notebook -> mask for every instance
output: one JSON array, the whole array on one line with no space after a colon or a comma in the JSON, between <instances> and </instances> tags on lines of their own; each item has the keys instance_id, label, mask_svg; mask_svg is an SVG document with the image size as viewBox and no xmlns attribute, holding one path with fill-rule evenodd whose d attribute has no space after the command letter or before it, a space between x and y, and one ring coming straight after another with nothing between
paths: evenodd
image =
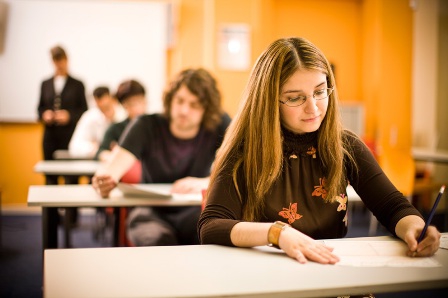
<instances>
[{"instance_id":1,"label":"notebook","mask_svg":"<svg viewBox=\"0 0 448 298\"><path fill-rule=\"evenodd\" d=\"M161 198L166 198L168 199L172 197L172 195L170 191L172 186L171 184L138 184L118 183L117 188L122 192L124 196L132 197L136 197Z\"/></svg>"}]
</instances>

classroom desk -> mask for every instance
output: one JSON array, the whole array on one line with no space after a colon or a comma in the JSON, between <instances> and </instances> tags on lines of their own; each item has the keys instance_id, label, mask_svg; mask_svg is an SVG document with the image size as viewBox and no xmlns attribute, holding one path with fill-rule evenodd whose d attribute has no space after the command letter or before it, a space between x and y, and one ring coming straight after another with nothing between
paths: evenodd
<instances>
[{"instance_id":1,"label":"classroom desk","mask_svg":"<svg viewBox=\"0 0 448 298\"><path fill-rule=\"evenodd\" d=\"M414 160L419 161L424 161L440 163L448 164L448 150L442 150L440 149L436 150L432 150L421 148L412 148L412 153Z\"/></svg>"},{"instance_id":2,"label":"classroom desk","mask_svg":"<svg viewBox=\"0 0 448 298\"><path fill-rule=\"evenodd\" d=\"M57 248L57 246L53 247L49 245L51 238L57 231L57 224L52 223L48 217L48 210L52 208L69 207L123 207L146 206L201 206L201 200L187 200L156 198L136 197L124 197L118 189L114 189L111 193L109 198L103 198L95 191L91 185L48 185L30 186L28 194L28 206L38 206L42 207L42 226L43 248ZM116 246L119 240L115 238L114 242ZM113 234L117 237L117 231ZM158 184L153 184L156 188ZM160 187L164 186L162 183Z\"/></svg>"},{"instance_id":3,"label":"classroom desk","mask_svg":"<svg viewBox=\"0 0 448 298\"><path fill-rule=\"evenodd\" d=\"M38 162L34 167L34 172L46 175L71 176L92 176L100 166L101 162L93 160L76 160L73 159L69 160L43 160ZM43 207L42 212L45 218L45 224L58 226L58 219L57 208L51 208ZM70 232L71 218L67 215L64 219L64 242L66 248L71 246ZM46 239L48 242L43 244L45 248L56 248L58 241L57 228L50 230L50 233ZM61 152L65 152L64 150L60 150Z\"/></svg>"},{"instance_id":4,"label":"classroom desk","mask_svg":"<svg viewBox=\"0 0 448 298\"><path fill-rule=\"evenodd\" d=\"M394 292L444 288L448 287L448 250L440 249L434 257L443 267L360 267L333 265L323 265L311 262L301 264L285 255L281 250L267 247L249 248L239 248L210 245L190 246L136 247L46 250L44 262L44 298L59 297L289 297L335 297L339 295ZM340 241L353 240L359 241L374 240L385 240L400 241L387 236L380 237L354 238L341 239Z\"/></svg>"},{"instance_id":5,"label":"classroom desk","mask_svg":"<svg viewBox=\"0 0 448 298\"><path fill-rule=\"evenodd\" d=\"M48 175L65 175L82 176L84 175L89 176L93 175L100 166L102 162L93 160L44 160L38 162L34 167L34 172L43 174Z\"/></svg>"},{"instance_id":6,"label":"classroom desk","mask_svg":"<svg viewBox=\"0 0 448 298\"><path fill-rule=\"evenodd\" d=\"M53 158L57 160L92 160L94 159L94 155L86 157L84 156L82 157L78 156L74 156L70 154L69 150L56 150L53 154Z\"/></svg>"}]
</instances>

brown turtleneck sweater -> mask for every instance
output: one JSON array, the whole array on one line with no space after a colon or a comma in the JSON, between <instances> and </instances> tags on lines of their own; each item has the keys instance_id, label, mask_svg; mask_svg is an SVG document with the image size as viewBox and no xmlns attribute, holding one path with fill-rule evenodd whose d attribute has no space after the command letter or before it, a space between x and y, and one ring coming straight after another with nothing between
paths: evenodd
<instances>
[{"instance_id":1,"label":"brown turtleneck sweater","mask_svg":"<svg viewBox=\"0 0 448 298\"><path fill-rule=\"evenodd\" d=\"M284 157L281 175L265 197L265 206L261 221L266 222L283 221L300 231L315 239L341 238L347 234L347 196L344 188L332 203L325 201L326 192L324 186L325 182L317 148L317 132L297 135L283 128L284 143L283 147ZM358 167L357 172L349 162L345 163L347 179L368 207L382 224L394 235L395 224L403 217L409 215L421 215L391 183L379 166L370 151L358 137L348 132L344 132L344 136L348 141ZM202 244L217 244L233 246L229 235L234 225L242 220L242 205L233 184L230 165L227 171L220 173L215 185L210 186L208 193L207 205L201 215L198 225L198 231ZM244 183L239 183L243 199L245 194Z\"/></svg>"}]
</instances>

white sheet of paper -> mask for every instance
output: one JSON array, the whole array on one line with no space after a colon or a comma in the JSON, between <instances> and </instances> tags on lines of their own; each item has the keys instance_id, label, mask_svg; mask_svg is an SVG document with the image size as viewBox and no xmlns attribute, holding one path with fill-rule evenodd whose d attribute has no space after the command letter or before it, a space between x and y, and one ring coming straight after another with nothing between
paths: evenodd
<instances>
[{"instance_id":1,"label":"white sheet of paper","mask_svg":"<svg viewBox=\"0 0 448 298\"><path fill-rule=\"evenodd\" d=\"M448 249L448 235L443 235L445 236L442 236L440 240L440 244L439 247L444 249Z\"/></svg>"},{"instance_id":2,"label":"white sheet of paper","mask_svg":"<svg viewBox=\"0 0 448 298\"><path fill-rule=\"evenodd\" d=\"M103 163L96 171L95 175L110 175L113 180L118 182L123 176L132 166L135 163L136 159L134 155L128 151L118 146L116 146L112 151L109 162Z\"/></svg>"},{"instance_id":3,"label":"white sheet of paper","mask_svg":"<svg viewBox=\"0 0 448 298\"><path fill-rule=\"evenodd\" d=\"M203 196L199 193L187 194L183 194L171 193L172 184L138 184L118 183L117 188L122 192L124 196L135 197L135 196L142 197L147 197L148 199L155 198L162 198L178 200L182 201L201 201Z\"/></svg>"},{"instance_id":4,"label":"white sheet of paper","mask_svg":"<svg viewBox=\"0 0 448 298\"><path fill-rule=\"evenodd\" d=\"M118 183L117 188L126 196L150 197L157 198L171 198L170 188L171 190L171 184L165 184L167 185L160 184L154 185L156 184L138 184Z\"/></svg>"},{"instance_id":5,"label":"white sheet of paper","mask_svg":"<svg viewBox=\"0 0 448 298\"><path fill-rule=\"evenodd\" d=\"M413 258L406 256L407 247L405 243L401 241L350 241L324 240L324 244L334 248L334 253L340 257L340 261L335 265L363 267L380 267L384 266L397 267L438 267L442 265L432 257L417 257Z\"/></svg>"}]
</instances>

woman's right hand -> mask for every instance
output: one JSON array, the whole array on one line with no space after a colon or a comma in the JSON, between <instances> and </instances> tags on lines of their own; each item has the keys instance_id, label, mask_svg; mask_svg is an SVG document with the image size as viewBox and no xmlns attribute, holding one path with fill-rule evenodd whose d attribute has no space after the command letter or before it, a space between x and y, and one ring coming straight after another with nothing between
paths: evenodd
<instances>
[{"instance_id":1,"label":"woman's right hand","mask_svg":"<svg viewBox=\"0 0 448 298\"><path fill-rule=\"evenodd\" d=\"M110 193L117 185L118 184L114 181L110 175L94 175L92 179L92 185L95 190L104 198L108 197Z\"/></svg>"},{"instance_id":2,"label":"woman's right hand","mask_svg":"<svg viewBox=\"0 0 448 298\"><path fill-rule=\"evenodd\" d=\"M282 250L290 257L295 259L301 263L306 263L308 260L323 264L335 264L340 260L338 256L333 253L333 248L326 246L322 243L306 235L291 227L286 227L281 233L279 239L279 245Z\"/></svg>"}]
</instances>

